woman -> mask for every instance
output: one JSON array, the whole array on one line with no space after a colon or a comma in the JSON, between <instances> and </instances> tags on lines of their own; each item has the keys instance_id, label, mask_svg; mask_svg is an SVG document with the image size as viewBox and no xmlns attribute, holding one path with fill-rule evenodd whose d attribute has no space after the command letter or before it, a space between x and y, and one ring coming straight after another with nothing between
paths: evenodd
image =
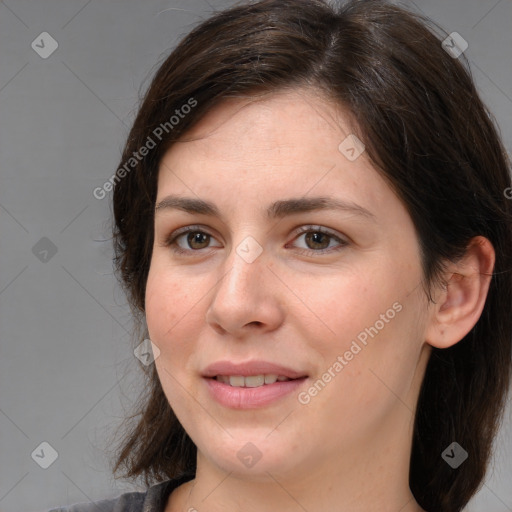
<instances>
[{"instance_id":1,"label":"woman","mask_svg":"<svg viewBox=\"0 0 512 512\"><path fill-rule=\"evenodd\" d=\"M144 346L147 385L134 423L128 427L112 468L126 477L144 477L149 491L68 509L72 511L222 511L461 511L482 483L510 383L512 319L511 310L512 208L505 192L511 186L505 150L467 71L421 18L392 5L374 0L352 1L335 8L319 0L265 0L219 12L185 37L156 73L132 128L115 181L114 204L116 267L140 328L134 338L140 354Z\"/></svg>"}]
</instances>

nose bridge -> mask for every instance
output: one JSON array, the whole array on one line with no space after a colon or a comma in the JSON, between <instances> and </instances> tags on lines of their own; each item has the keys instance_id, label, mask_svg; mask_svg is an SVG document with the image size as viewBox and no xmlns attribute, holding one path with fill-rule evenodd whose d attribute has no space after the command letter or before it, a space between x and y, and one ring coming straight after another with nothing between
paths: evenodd
<instances>
[{"instance_id":1,"label":"nose bridge","mask_svg":"<svg viewBox=\"0 0 512 512\"><path fill-rule=\"evenodd\" d=\"M272 274L267 268L268 256L265 252L263 247L252 235L246 235L232 246L231 252L224 262L222 278L218 282L207 313L207 322L213 324L225 331L235 333L248 324L258 324L274 330L283 317L276 295L275 287L269 286L268 279Z\"/></svg>"},{"instance_id":2,"label":"nose bridge","mask_svg":"<svg viewBox=\"0 0 512 512\"><path fill-rule=\"evenodd\" d=\"M264 280L265 268L267 259L262 246L252 235L247 235L240 241L234 244L225 266L226 273L219 283L219 287L216 297L223 293L224 299L237 301L242 296L247 300L255 300L260 294L262 285L264 288Z\"/></svg>"}]
</instances>

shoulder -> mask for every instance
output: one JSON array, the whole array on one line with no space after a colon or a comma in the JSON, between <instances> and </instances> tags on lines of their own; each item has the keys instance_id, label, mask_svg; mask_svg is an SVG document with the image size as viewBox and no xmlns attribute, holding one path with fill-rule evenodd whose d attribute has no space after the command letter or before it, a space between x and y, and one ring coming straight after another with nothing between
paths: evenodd
<instances>
[{"instance_id":1,"label":"shoulder","mask_svg":"<svg viewBox=\"0 0 512 512\"><path fill-rule=\"evenodd\" d=\"M51 509L47 512L99 512L142 512L143 505L147 492L128 492L114 498L91 502L82 502L64 507Z\"/></svg>"},{"instance_id":2,"label":"shoulder","mask_svg":"<svg viewBox=\"0 0 512 512\"><path fill-rule=\"evenodd\" d=\"M91 502L83 502L64 507L56 508L46 511L49 512L147 512L163 512L169 496L174 489L194 477L192 476L182 476L182 477L162 482L154 485L144 492L128 492L120 495L114 498Z\"/></svg>"}]
</instances>

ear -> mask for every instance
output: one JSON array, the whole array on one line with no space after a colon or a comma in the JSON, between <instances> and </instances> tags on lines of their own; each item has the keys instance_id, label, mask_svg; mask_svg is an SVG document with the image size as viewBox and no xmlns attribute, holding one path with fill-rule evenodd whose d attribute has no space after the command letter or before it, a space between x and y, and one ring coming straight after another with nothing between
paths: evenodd
<instances>
[{"instance_id":1,"label":"ear","mask_svg":"<svg viewBox=\"0 0 512 512\"><path fill-rule=\"evenodd\" d=\"M490 241L486 237L478 236L471 240L464 256L457 263L449 263L445 273L445 280L446 286L438 289L435 295L435 304L430 305L429 321L426 330L426 336L425 341L433 347L442 348L447 348L459 342L474 327L481 315L487 297L495 262L495 251Z\"/></svg>"}]
</instances>

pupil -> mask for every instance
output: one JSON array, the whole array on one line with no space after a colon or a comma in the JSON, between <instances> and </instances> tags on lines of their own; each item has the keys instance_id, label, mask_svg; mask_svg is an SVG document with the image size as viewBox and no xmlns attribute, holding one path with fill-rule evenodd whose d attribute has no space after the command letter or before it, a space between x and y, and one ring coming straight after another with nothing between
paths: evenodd
<instances>
[{"instance_id":1,"label":"pupil","mask_svg":"<svg viewBox=\"0 0 512 512\"><path fill-rule=\"evenodd\" d=\"M328 241L328 235L327 237L324 233L316 232L312 232L314 233L310 233L306 234L306 240L310 242L314 245L317 245L313 248L322 249L327 248L329 244ZM321 242L322 238L324 239L324 243ZM321 246L319 248L318 245L319 245Z\"/></svg>"},{"instance_id":2,"label":"pupil","mask_svg":"<svg viewBox=\"0 0 512 512\"><path fill-rule=\"evenodd\" d=\"M189 244L192 248L196 243L200 245L203 244L208 241L208 237L209 235L203 233L197 232L193 233L190 233L188 237ZM200 247L198 248L202 248L204 247Z\"/></svg>"}]
</instances>

